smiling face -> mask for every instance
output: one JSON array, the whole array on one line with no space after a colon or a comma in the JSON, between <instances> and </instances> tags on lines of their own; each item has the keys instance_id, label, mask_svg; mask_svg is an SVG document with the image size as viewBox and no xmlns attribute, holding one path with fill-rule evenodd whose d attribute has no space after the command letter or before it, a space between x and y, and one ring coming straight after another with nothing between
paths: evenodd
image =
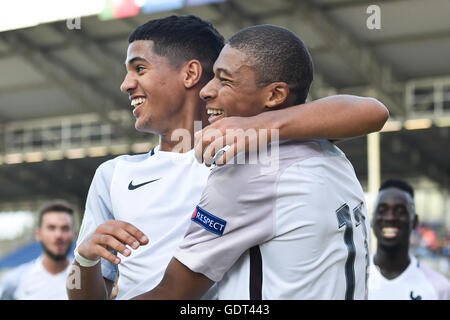
<instances>
[{"instance_id":1,"label":"smiling face","mask_svg":"<svg viewBox=\"0 0 450 320\"><path fill-rule=\"evenodd\" d=\"M249 60L246 54L238 50L226 45L221 52L214 65L214 77L200 92L201 98L206 101L206 105L207 111L210 116L208 120L212 123L224 117L237 116L242 116L246 117L256 115L264 111L267 94L267 87L257 87L254 70L249 66Z\"/></svg>"},{"instance_id":2,"label":"smiling face","mask_svg":"<svg viewBox=\"0 0 450 320\"><path fill-rule=\"evenodd\" d=\"M163 134L172 129L178 127L179 119L184 115L180 112L186 92L182 79L182 73L181 68L177 68L172 65L167 58L154 53L152 40L138 40L129 44L126 62L127 73L123 82L120 88L122 92L128 93L136 120L135 126L138 131L150 132L159 134Z\"/></svg>"},{"instance_id":3,"label":"smiling face","mask_svg":"<svg viewBox=\"0 0 450 320\"><path fill-rule=\"evenodd\" d=\"M406 192L400 189L393 187L384 189L379 193L373 220L373 229L379 245L387 248L408 247L411 233L417 224L417 217L414 211L414 203L412 197Z\"/></svg>"}]
</instances>

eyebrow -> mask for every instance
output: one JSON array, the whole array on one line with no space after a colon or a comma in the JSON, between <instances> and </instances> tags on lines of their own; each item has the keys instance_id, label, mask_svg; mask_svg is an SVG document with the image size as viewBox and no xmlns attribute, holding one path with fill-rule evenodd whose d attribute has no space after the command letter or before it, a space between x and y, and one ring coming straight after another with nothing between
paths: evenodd
<instances>
[{"instance_id":1,"label":"eyebrow","mask_svg":"<svg viewBox=\"0 0 450 320\"><path fill-rule=\"evenodd\" d=\"M391 205L387 203L383 202L381 202L376 206L378 207L382 206L395 207L402 206L406 208L407 208L408 204L406 203L396 203Z\"/></svg>"},{"instance_id":2,"label":"eyebrow","mask_svg":"<svg viewBox=\"0 0 450 320\"><path fill-rule=\"evenodd\" d=\"M125 62L125 65L129 64L130 65L137 61L140 61L148 63L148 61L144 58L138 56L136 57L135 57L129 60L127 64L127 62Z\"/></svg>"},{"instance_id":3,"label":"eyebrow","mask_svg":"<svg viewBox=\"0 0 450 320\"><path fill-rule=\"evenodd\" d=\"M230 72L223 68L218 68L217 71L219 73L223 73L228 76L231 77L232 77L232 74Z\"/></svg>"}]
</instances>

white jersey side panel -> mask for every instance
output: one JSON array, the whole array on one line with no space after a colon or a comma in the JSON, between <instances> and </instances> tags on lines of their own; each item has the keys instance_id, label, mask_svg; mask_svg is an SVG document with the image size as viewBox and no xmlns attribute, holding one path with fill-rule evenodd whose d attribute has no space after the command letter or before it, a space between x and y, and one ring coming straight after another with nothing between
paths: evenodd
<instances>
[{"instance_id":1,"label":"white jersey side panel","mask_svg":"<svg viewBox=\"0 0 450 320\"><path fill-rule=\"evenodd\" d=\"M102 164L98 167L91 183L87 197L85 211L76 246L78 247L85 238L95 232L96 228L100 225L108 221L114 219L112 208L110 192L111 180L113 176L116 163L122 157L118 157ZM114 264L104 259L101 259L101 265L103 277L114 282L117 276L117 266Z\"/></svg>"}]
</instances>

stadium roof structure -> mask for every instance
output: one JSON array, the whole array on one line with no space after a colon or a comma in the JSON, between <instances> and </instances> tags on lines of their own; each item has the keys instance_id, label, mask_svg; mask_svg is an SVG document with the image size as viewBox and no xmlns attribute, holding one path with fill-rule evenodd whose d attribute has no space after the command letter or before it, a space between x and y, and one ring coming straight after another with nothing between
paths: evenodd
<instances>
[{"instance_id":1,"label":"stadium roof structure","mask_svg":"<svg viewBox=\"0 0 450 320\"><path fill-rule=\"evenodd\" d=\"M221 3L182 8L176 11L137 15L129 18L102 21L96 16L83 17L79 29L69 30L66 21L59 21L28 28L0 32L0 207L30 200L59 197L74 199L83 205L94 171L100 163L119 154L147 152L158 139L135 131L128 97L118 90L125 73L124 63L128 36L133 29L149 19L172 14L194 14L213 22L226 38L246 26L266 23L285 26L300 36L310 49L315 65L315 78L310 95L312 100L338 92L376 97L390 109L391 118L381 135L381 177L403 177L410 178L425 176L444 188L449 188L450 156L448 140L450 121L450 0L401 0L379 1L355 0L307 0L301 1L279 0L228 0ZM356 138L339 144L353 164L363 186L367 181L367 154L365 138Z\"/></svg>"}]
</instances>

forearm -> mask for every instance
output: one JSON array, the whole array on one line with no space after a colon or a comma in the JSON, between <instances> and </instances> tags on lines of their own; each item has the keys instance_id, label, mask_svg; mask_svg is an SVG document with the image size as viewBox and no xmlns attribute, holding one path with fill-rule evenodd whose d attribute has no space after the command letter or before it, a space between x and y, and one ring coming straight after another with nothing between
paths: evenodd
<instances>
[{"instance_id":1,"label":"forearm","mask_svg":"<svg viewBox=\"0 0 450 320\"><path fill-rule=\"evenodd\" d=\"M193 272L175 258L172 258L161 281L154 289L133 298L133 300L187 300L200 299L214 283L214 282L202 274Z\"/></svg>"},{"instance_id":2,"label":"forearm","mask_svg":"<svg viewBox=\"0 0 450 320\"><path fill-rule=\"evenodd\" d=\"M265 125L279 130L279 139L308 139L312 138L335 139L354 137L364 135L381 130L389 116L388 110L382 103L375 99L346 95L340 95L323 98L301 105L274 111L266 112L260 115L265 117Z\"/></svg>"},{"instance_id":3,"label":"forearm","mask_svg":"<svg viewBox=\"0 0 450 320\"><path fill-rule=\"evenodd\" d=\"M193 290L177 289L175 288L179 285L168 285L160 283L157 287L147 292L132 298L131 300L196 300L200 299L204 295L208 288L203 287L198 290L194 290L198 288L193 288Z\"/></svg>"},{"instance_id":4,"label":"forearm","mask_svg":"<svg viewBox=\"0 0 450 320\"><path fill-rule=\"evenodd\" d=\"M160 285L157 286L157 287L152 290L145 293L137 296L131 299L132 300L172 300L183 299L182 297L178 297L173 291L169 290L164 287Z\"/></svg>"},{"instance_id":5,"label":"forearm","mask_svg":"<svg viewBox=\"0 0 450 320\"><path fill-rule=\"evenodd\" d=\"M72 271L67 284L67 292L70 300L104 300L109 298L109 292L111 288L107 288L106 284L101 271L101 262L92 267L81 267L78 262L74 261L72 268Z\"/></svg>"}]
</instances>

